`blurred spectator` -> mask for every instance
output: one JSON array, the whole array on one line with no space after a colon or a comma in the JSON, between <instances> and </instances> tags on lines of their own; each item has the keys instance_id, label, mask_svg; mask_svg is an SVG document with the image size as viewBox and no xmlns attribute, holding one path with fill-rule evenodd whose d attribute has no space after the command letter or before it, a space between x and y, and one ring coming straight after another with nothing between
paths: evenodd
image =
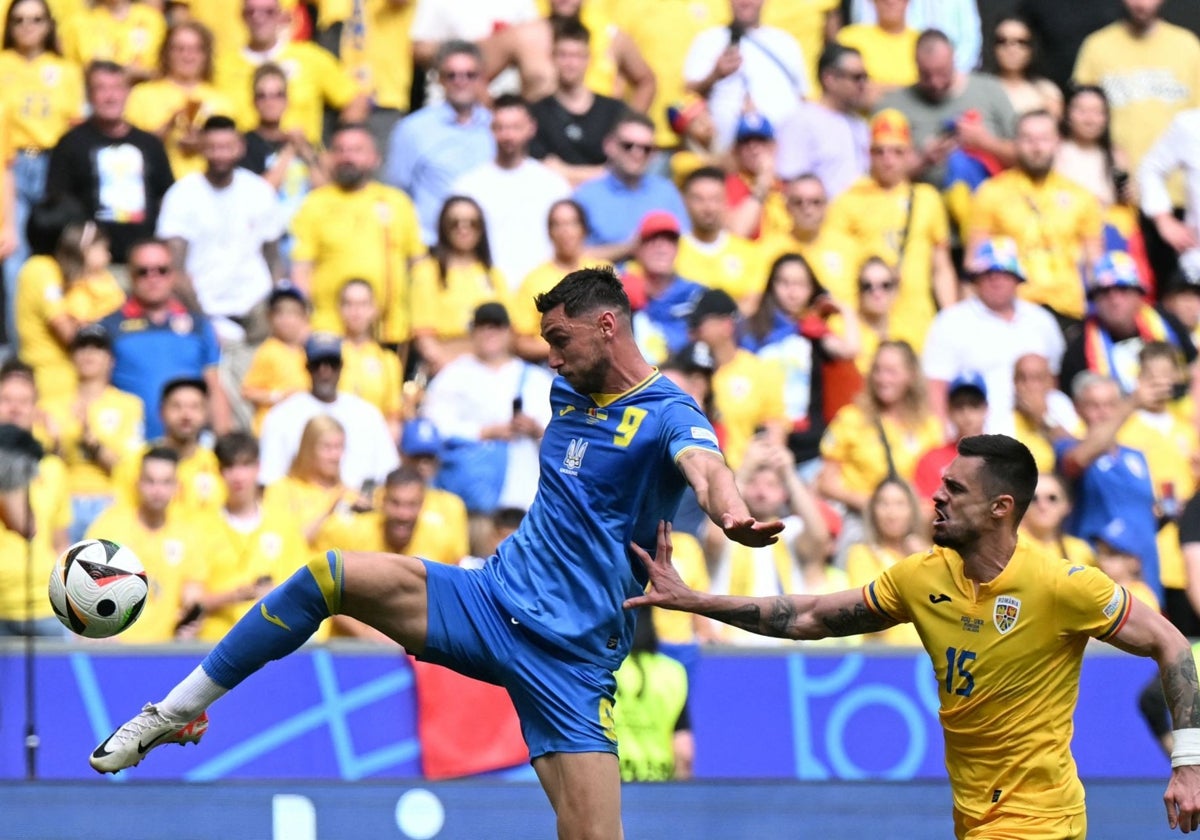
<instances>
[{"instance_id":1,"label":"blurred spectator","mask_svg":"<svg viewBox=\"0 0 1200 840\"><path fill-rule=\"evenodd\" d=\"M584 267L586 257L585 244L588 233L588 222L583 208L572 199L562 199L552 205L547 216L547 229L553 252L552 258L536 268L525 277L512 301L511 317L515 336L515 350L521 357L534 362L541 362L547 358L548 346L540 334L540 316L533 302L536 296L549 290L567 274Z\"/></svg>"},{"instance_id":2,"label":"blurred spectator","mask_svg":"<svg viewBox=\"0 0 1200 840\"><path fill-rule=\"evenodd\" d=\"M231 118L215 115L204 122L201 135L205 170L182 177L165 194L156 232L169 244L189 299L195 300L200 310L210 317L221 345L221 367L226 394L236 396L231 402L239 426L248 426L251 419L250 407L240 398L240 385L248 369L255 346L267 336L266 300L275 280L283 274L277 247L284 228L274 192L264 179L237 166L244 153L244 143Z\"/></svg>"},{"instance_id":3,"label":"blurred spectator","mask_svg":"<svg viewBox=\"0 0 1200 840\"><path fill-rule=\"evenodd\" d=\"M684 179L682 190L691 232L680 236L676 268L681 275L710 288L720 288L734 297L745 312L754 305L760 292L757 283L763 272L760 255L754 243L730 231L727 224L726 173L715 167L702 167L693 171Z\"/></svg>"},{"instance_id":4,"label":"blurred spectator","mask_svg":"<svg viewBox=\"0 0 1200 840\"><path fill-rule=\"evenodd\" d=\"M1144 303L1145 288L1138 276L1136 266L1126 253L1114 252L1104 255L1093 268L1088 294L1090 312L1084 322L1082 332L1067 343L1059 381L1073 384L1080 371L1089 370L1115 379L1123 393L1133 393L1139 370L1138 354L1146 341L1166 341L1178 348L1189 366L1198 356L1186 329L1173 315Z\"/></svg>"},{"instance_id":5,"label":"blurred spectator","mask_svg":"<svg viewBox=\"0 0 1200 840\"><path fill-rule=\"evenodd\" d=\"M93 62L111 62L123 68L131 83L145 80L154 76L161 45L164 39L166 27L162 12L152 4L127 0L97 0L89 7L81 8L66 19L60 34L64 57L78 66L85 67Z\"/></svg>"},{"instance_id":6,"label":"blurred spectator","mask_svg":"<svg viewBox=\"0 0 1200 840\"><path fill-rule=\"evenodd\" d=\"M945 419L949 383L965 372L979 373L985 381L990 410L987 427L990 432L1012 434L1013 370L1016 360L1026 353L1036 353L1048 359L1052 371L1058 371L1064 352L1064 340L1052 315L1041 307L1018 297L1018 290L1027 279L1013 240L1006 238L981 239L968 260L969 278L975 294L941 311L935 318L927 336L922 357L923 371L928 380L930 401L935 412Z\"/></svg>"},{"instance_id":7,"label":"blurred spectator","mask_svg":"<svg viewBox=\"0 0 1200 840\"><path fill-rule=\"evenodd\" d=\"M1171 409L1171 399L1184 377L1182 360L1176 347L1159 340L1145 343L1139 353L1139 382L1147 381L1154 396L1125 420L1117 435L1117 442L1142 452L1148 465L1156 502L1159 575L1163 589L1162 605L1168 618L1188 636L1200 636L1200 619L1190 606L1186 594L1187 576L1182 553L1178 522L1185 504L1196 492L1196 469L1200 459L1200 437L1193 422L1179 417Z\"/></svg>"},{"instance_id":8,"label":"blurred spectator","mask_svg":"<svg viewBox=\"0 0 1200 840\"><path fill-rule=\"evenodd\" d=\"M57 42L56 23L45 0L17 0L8 6L0 55L0 97L8 122L8 145L14 153L11 174L16 202L10 219L13 242L1 245L9 341L14 342L15 332L13 318L18 272L30 255L26 226L30 211L44 196L50 151L69 128L84 118L82 74L78 66L62 58ZM4 253L3 247L12 247L11 253Z\"/></svg>"},{"instance_id":9,"label":"blurred spectator","mask_svg":"<svg viewBox=\"0 0 1200 840\"><path fill-rule=\"evenodd\" d=\"M362 398L376 407L385 418L391 438L395 441L400 435L402 371L399 358L394 352L383 347L372 337L378 322L379 312L371 285L362 279L351 279L343 286L340 297L340 311L343 339L341 348L343 365L339 389Z\"/></svg>"},{"instance_id":10,"label":"blurred spectator","mask_svg":"<svg viewBox=\"0 0 1200 840\"><path fill-rule=\"evenodd\" d=\"M1200 250L1180 260L1180 270L1159 288L1161 306L1163 311L1173 316L1183 325L1194 345L1200 340Z\"/></svg>"},{"instance_id":11,"label":"blurred spectator","mask_svg":"<svg viewBox=\"0 0 1200 840\"><path fill-rule=\"evenodd\" d=\"M1072 503L1066 482L1058 473L1042 471L1039 476L1036 490L1029 507L1021 522L1020 534L1048 549L1073 565L1096 566L1097 562L1093 549L1085 540L1063 533L1062 525L1072 509Z\"/></svg>"},{"instance_id":12,"label":"blurred spectator","mask_svg":"<svg viewBox=\"0 0 1200 840\"><path fill-rule=\"evenodd\" d=\"M1122 16L1122 0L1098 0L1077 6L1043 2L1043 0L1017 0L1017 13L1028 22L1040 46L1035 66L1039 72L1064 90L1069 88L1078 51L1085 37Z\"/></svg>"},{"instance_id":13,"label":"blurred spectator","mask_svg":"<svg viewBox=\"0 0 1200 840\"><path fill-rule=\"evenodd\" d=\"M926 511L932 514L931 497L940 485L944 470L957 455L957 444L961 439L983 434L987 420L992 410L989 404L987 384L980 372L964 371L955 377L946 388L946 408L948 432L946 443L931 448L921 455L916 464L912 485L919 498L927 505Z\"/></svg>"},{"instance_id":14,"label":"blurred spectator","mask_svg":"<svg viewBox=\"0 0 1200 840\"><path fill-rule=\"evenodd\" d=\"M959 285L949 252L950 232L945 208L937 190L926 184L913 184L908 177L908 163L912 153L912 137L907 118L895 109L876 113L871 122L871 165L869 175L857 181L831 204L825 227L855 241L863 253L878 255L897 268L900 277L899 292L893 315L917 334L923 335L933 318L936 306L943 309L959 299Z\"/></svg>"},{"instance_id":15,"label":"blurred spectator","mask_svg":"<svg viewBox=\"0 0 1200 840\"><path fill-rule=\"evenodd\" d=\"M1072 388L1077 412L1085 427L1084 435L1076 437L1064 432L1054 441L1059 470L1072 485L1071 490L1076 502L1065 526L1066 532L1084 539L1091 539L1104 533L1106 526L1119 521L1125 537L1142 561L1145 578L1161 601L1157 544L1156 494L1146 457L1142 452L1119 443L1118 431L1133 412L1156 404L1170 392L1170 385L1145 379L1139 380L1133 393L1123 398L1117 382L1110 377L1089 371L1074 378Z\"/></svg>"},{"instance_id":16,"label":"blurred spectator","mask_svg":"<svg viewBox=\"0 0 1200 840\"><path fill-rule=\"evenodd\" d=\"M310 384L304 349L309 330L309 302L296 287L288 284L274 288L267 299L267 318L270 334L255 350L248 369L242 381L242 397L255 408L253 431L258 434L267 411L279 402L295 393L307 390Z\"/></svg>"},{"instance_id":17,"label":"blurred spectator","mask_svg":"<svg viewBox=\"0 0 1200 840\"><path fill-rule=\"evenodd\" d=\"M908 0L871 0L875 8L874 20L868 23L852 23L837 31L836 42L844 46L858 50L862 56L868 77L867 103L873 107L887 93L917 82L918 72L914 56L920 31L909 26L906 20ZM953 71L953 50L951 49L951 68Z\"/></svg>"},{"instance_id":18,"label":"blurred spectator","mask_svg":"<svg viewBox=\"0 0 1200 840\"><path fill-rule=\"evenodd\" d=\"M468 516L464 501L455 494L436 485L444 444L434 424L426 418L418 417L406 422L402 429L400 444L401 468L415 470L425 484L425 495L422 508L430 517L439 517L443 524L442 533L447 542L449 555L466 558L470 554ZM496 544L514 529L524 514L522 510L514 523L510 515L515 509L499 508L493 516L493 527L491 535ZM494 544L483 559L494 553Z\"/></svg>"},{"instance_id":19,"label":"blurred spectator","mask_svg":"<svg viewBox=\"0 0 1200 840\"><path fill-rule=\"evenodd\" d=\"M1054 158L1054 169L1094 195L1106 213L1117 204L1131 205L1134 201L1135 191L1127 157L1123 149L1114 146L1111 136L1108 99L1101 87L1084 85L1073 88L1067 98L1064 122L1064 137Z\"/></svg>"},{"instance_id":20,"label":"blurred spectator","mask_svg":"<svg viewBox=\"0 0 1200 840\"><path fill-rule=\"evenodd\" d=\"M306 341L305 349L307 366L311 379L310 390L293 394L271 408L263 421L261 438L261 478L264 485L269 485L285 475L298 449L303 431L309 420L318 415L329 415L338 420L343 428L354 430L345 443L346 450L341 467L341 478L348 487L359 488L368 480L378 486L389 471L400 464L395 443L391 438L384 418L376 408L359 397L338 391L342 367L341 338L325 333L313 333Z\"/></svg>"},{"instance_id":21,"label":"blurred spectator","mask_svg":"<svg viewBox=\"0 0 1200 840\"><path fill-rule=\"evenodd\" d=\"M552 55L556 81L553 92L533 103L532 110L536 125L535 137L530 145L530 154L563 175L573 187L603 174L606 158L603 141L628 106L620 100L601 94L588 87L586 81L589 63L592 59L590 31L576 21L563 20L554 25Z\"/></svg>"},{"instance_id":22,"label":"blurred spectator","mask_svg":"<svg viewBox=\"0 0 1200 840\"><path fill-rule=\"evenodd\" d=\"M469 351L472 314L477 306L486 302L507 303L511 296L507 279L493 264L487 228L481 207L471 198L456 195L448 198L438 218L438 236L429 256L414 266L411 294L414 346L432 376L455 358Z\"/></svg>"},{"instance_id":23,"label":"blurred spectator","mask_svg":"<svg viewBox=\"0 0 1200 840\"><path fill-rule=\"evenodd\" d=\"M112 503L114 496L112 474L117 464L128 455L140 453L144 437L143 405L138 398L111 386L112 363L111 337L99 325L87 325L78 330L69 347L76 376L76 387L46 393L40 404L54 447L66 464L71 506L71 525L67 540L72 543L79 541L94 518Z\"/></svg>"},{"instance_id":24,"label":"blurred spectator","mask_svg":"<svg viewBox=\"0 0 1200 840\"><path fill-rule=\"evenodd\" d=\"M677 219L666 211L650 211L638 223L638 243L634 252L637 265L622 272L621 278L634 310L632 322L635 338L645 357L653 363L661 362L684 345L688 339L688 316L705 290L703 286L678 275L676 266L681 230Z\"/></svg>"},{"instance_id":25,"label":"blurred spectator","mask_svg":"<svg viewBox=\"0 0 1200 840\"><path fill-rule=\"evenodd\" d=\"M708 166L721 166L725 161L725 154L717 152L715 128L706 100L689 93L684 100L670 106L667 110L669 124L678 139L667 151L670 155L668 164L671 179L680 189L687 175L696 170Z\"/></svg>"},{"instance_id":26,"label":"blurred spectator","mask_svg":"<svg viewBox=\"0 0 1200 840\"><path fill-rule=\"evenodd\" d=\"M738 345L738 310L732 298L721 290L714 289L703 292L688 318L690 337L708 346L714 365L712 384L714 420L719 423L723 436L721 442L726 460L734 470L739 466L753 439L764 437L774 445L785 446L791 422L785 406L784 367L777 362L764 359Z\"/></svg>"},{"instance_id":27,"label":"blurred spectator","mask_svg":"<svg viewBox=\"0 0 1200 840\"><path fill-rule=\"evenodd\" d=\"M729 206L728 228L733 232L751 239L785 233L790 228L790 220L775 166L777 146L773 128L766 118L754 113L747 113L739 120L732 150L732 170L727 177L727 202Z\"/></svg>"},{"instance_id":28,"label":"blurred spectator","mask_svg":"<svg viewBox=\"0 0 1200 840\"><path fill-rule=\"evenodd\" d=\"M95 222L70 223L63 228L52 256L35 255L28 259L17 276L18 284L15 317L20 359L33 368L40 392L49 395L69 391L75 379L67 349L80 326L100 319L122 303L126 296L109 271L108 241Z\"/></svg>"},{"instance_id":29,"label":"blurred spectator","mask_svg":"<svg viewBox=\"0 0 1200 840\"><path fill-rule=\"evenodd\" d=\"M451 191L451 185L458 176L492 159L495 154L494 140L490 131L491 114L483 104L484 84L481 80L482 62L478 46L462 41L448 41L439 48L436 66L439 79L445 84L445 101L429 104L405 117L396 125L390 136L383 179L388 184L403 190L412 198L418 212L422 241L431 246L437 239L437 219ZM420 40L414 23L414 48L420 50ZM436 5L429 0L421 0L421 5Z\"/></svg>"},{"instance_id":30,"label":"blurred spectator","mask_svg":"<svg viewBox=\"0 0 1200 840\"><path fill-rule=\"evenodd\" d=\"M911 554L928 549L930 540L923 533L921 505L911 486L899 477L887 477L875 488L869 498L863 514L863 539L849 547L846 558L846 574L848 587L862 587L871 583L895 563ZM921 640L912 624L899 624L864 639L896 646L920 646Z\"/></svg>"},{"instance_id":31,"label":"blurred spectator","mask_svg":"<svg viewBox=\"0 0 1200 840\"><path fill-rule=\"evenodd\" d=\"M350 519L352 504L364 509L370 509L373 490L367 481L359 494L342 480L347 444L346 427L331 415L314 415L304 424L296 451L285 475L273 481L267 480L260 472L259 481L265 484L263 503L266 508L280 512L298 527L308 547L313 550L323 543L318 536L331 520Z\"/></svg>"},{"instance_id":32,"label":"blurred spectator","mask_svg":"<svg viewBox=\"0 0 1200 840\"><path fill-rule=\"evenodd\" d=\"M256 68L253 78L253 96L257 122L245 135L246 153L238 165L264 178L276 192L283 223L288 227L309 192L328 183L329 175L316 149L300 129L284 130L280 124L288 102L288 79L279 65L268 63ZM291 234L286 231L280 243L280 254L286 261L290 261L292 243Z\"/></svg>"},{"instance_id":33,"label":"blurred spectator","mask_svg":"<svg viewBox=\"0 0 1200 840\"><path fill-rule=\"evenodd\" d=\"M986 238L1010 237L1026 270L1022 298L1048 307L1064 322L1083 317L1086 308L1080 265L1091 265L1102 252L1102 222L1100 205L1093 195L1052 168L1060 141L1057 121L1046 111L1031 111L1019 118L1015 143L1016 165L984 182L975 195L967 227L971 252L980 248Z\"/></svg>"},{"instance_id":34,"label":"blurred spectator","mask_svg":"<svg viewBox=\"0 0 1200 840\"><path fill-rule=\"evenodd\" d=\"M508 315L502 303L485 303L474 310L470 335L470 352L452 361L429 383L421 414L432 423L442 441L442 464L437 477L438 485L463 499L470 517L473 553L483 557L481 544L492 514L499 508L528 509L534 498L539 473L538 450L543 431L551 419L549 395L553 377L544 369L530 364L512 355L512 334Z\"/></svg>"},{"instance_id":35,"label":"blurred spectator","mask_svg":"<svg viewBox=\"0 0 1200 840\"><path fill-rule=\"evenodd\" d=\"M689 689L687 672L681 663L660 652L651 608L643 607L638 610L636 627L629 656L615 673L614 731L622 746L620 761L622 782L685 781L692 778L695 747L687 702Z\"/></svg>"},{"instance_id":36,"label":"blurred spectator","mask_svg":"<svg viewBox=\"0 0 1200 840\"><path fill-rule=\"evenodd\" d=\"M765 3L762 12L762 23L784 30L794 38L800 47L804 58L808 91L815 91L818 83L818 61L823 49L834 37L843 24L841 0L816 0L816 2L798 4L774 2Z\"/></svg>"},{"instance_id":37,"label":"blurred spectator","mask_svg":"<svg viewBox=\"0 0 1200 840\"><path fill-rule=\"evenodd\" d=\"M110 242L113 262L122 266L128 261L130 245L154 232L162 199L174 180L169 161L161 140L149 133L132 126L123 115L130 88L124 70L114 62L100 61L89 65L85 75L88 105L91 115L86 121L66 132L52 151L48 167L46 194L51 199L68 197L79 202L89 217L100 224Z\"/></svg>"},{"instance_id":38,"label":"blurred spectator","mask_svg":"<svg viewBox=\"0 0 1200 840\"><path fill-rule=\"evenodd\" d=\"M235 113L233 103L213 86L214 70L213 40L211 32L200 23L186 22L170 28L162 45L158 61L159 78L138 84L130 94L125 114L131 124L156 136L164 143L176 180L206 169L202 128L211 116L233 117Z\"/></svg>"},{"instance_id":39,"label":"blurred spectator","mask_svg":"<svg viewBox=\"0 0 1200 840\"><path fill-rule=\"evenodd\" d=\"M1200 107L1178 112L1145 154L1138 172L1142 213L1153 222L1160 238L1177 253L1181 255L1200 247L1200 172L1196 169L1200 161ZM1181 172L1185 175L1183 202L1186 209L1183 219L1177 218L1174 209L1176 205L1170 190L1171 178ZM1200 101L1200 89L1195 95ZM1179 260L1181 270L1187 270Z\"/></svg>"},{"instance_id":40,"label":"blurred spectator","mask_svg":"<svg viewBox=\"0 0 1200 840\"><path fill-rule=\"evenodd\" d=\"M627 255L638 221L649 212L657 210L667 211L677 219L685 218L686 211L676 188L668 179L649 171L654 148L654 124L645 116L629 113L618 121L603 143L608 162L606 173L579 186L574 197L585 210L591 227L588 243L597 249L597 256L614 261Z\"/></svg>"},{"instance_id":41,"label":"blurred spectator","mask_svg":"<svg viewBox=\"0 0 1200 840\"><path fill-rule=\"evenodd\" d=\"M916 343L904 334L906 330L905 323L891 316L898 293L898 279L892 267L882 259L874 256L868 258L859 269L857 296L858 302L857 313L860 326L860 350L856 357L856 366L862 376L868 374L879 346L886 341L904 341L915 349L923 339L923 334L915 338Z\"/></svg>"},{"instance_id":42,"label":"blurred spectator","mask_svg":"<svg viewBox=\"0 0 1200 840\"><path fill-rule=\"evenodd\" d=\"M571 188L566 179L541 162L528 156L528 148L537 128L527 102L518 97L505 95L494 101L491 126L496 152L494 160L476 166L458 177L452 187L453 194L471 197L481 207L487 226L490 250L497 268L512 283L517 283L551 255L551 245L543 223L555 201L570 197Z\"/></svg>"},{"instance_id":43,"label":"blurred spectator","mask_svg":"<svg viewBox=\"0 0 1200 840\"><path fill-rule=\"evenodd\" d=\"M1012 137L1014 132L1015 113L1004 89L996 79L986 74L961 72L955 69L953 48L946 35L937 29L924 31L917 41L915 55L918 77L915 84L895 91L880 99L879 108L897 108L911 123L912 140L919 156L917 173L914 177L940 187L947 185L946 162L954 150L962 150L996 167L1010 165L1013 161Z\"/></svg>"},{"instance_id":44,"label":"blurred spectator","mask_svg":"<svg viewBox=\"0 0 1200 840\"><path fill-rule=\"evenodd\" d=\"M581 0L548 0L549 16L499 29L481 44L485 60L485 72L490 81L507 67L515 67L520 74L522 95L532 101L550 96L556 89L556 74L561 68L557 49L562 33L570 32L577 43L581 32L584 51L579 81L608 98L622 90L624 99L633 110L644 113L650 108L655 92L655 77L638 47L627 35L619 30L599 4L586 4ZM586 47L593 41L594 59Z\"/></svg>"},{"instance_id":45,"label":"blurred spectator","mask_svg":"<svg viewBox=\"0 0 1200 840\"><path fill-rule=\"evenodd\" d=\"M660 372L692 398L701 411L713 424L719 443L724 436L713 405L712 382L715 366L711 351L704 342L693 341L659 365ZM673 539L683 534L697 540L707 539L710 519L699 504L693 489L685 489L678 509L672 520ZM685 580L690 578L683 571L692 568L688 553L690 546L685 546L684 553L674 558L680 561L679 568ZM695 628L706 627L709 635L716 631L708 622L686 625ZM706 566L702 580L695 578L704 584L703 591L708 590L708 574ZM660 623L658 629L674 639L676 634ZM679 621L668 622L678 630ZM690 638L690 633L679 633L681 637Z\"/></svg>"},{"instance_id":46,"label":"blurred spectator","mask_svg":"<svg viewBox=\"0 0 1200 840\"><path fill-rule=\"evenodd\" d=\"M786 181L808 174L817 176L829 196L834 198L867 172L869 165L869 128L861 114L867 104L868 76L861 53L856 49L831 42L821 54L817 69L821 90L820 99L801 103L798 109L776 126L778 145L776 168L778 175Z\"/></svg>"},{"instance_id":47,"label":"blurred spectator","mask_svg":"<svg viewBox=\"0 0 1200 840\"><path fill-rule=\"evenodd\" d=\"M1186 604L1192 616L1200 614L1200 494L1196 494L1186 501L1178 522L1179 538L1184 564ZM1200 634L1193 626L1188 634L1193 638ZM1181 610L1177 610L1176 614L1186 614Z\"/></svg>"},{"instance_id":48,"label":"blurred spectator","mask_svg":"<svg viewBox=\"0 0 1200 840\"><path fill-rule=\"evenodd\" d=\"M865 387L855 402L840 409L832 419L821 441L821 453L824 464L816 486L823 497L845 507L839 545L842 556L847 547L860 539L862 528L861 519L871 493L886 478L894 475L906 481L912 480L917 460L921 454L944 441L943 425L929 406L926 383L914 351L905 342L885 341L880 344L868 374Z\"/></svg>"},{"instance_id":49,"label":"blurred spectator","mask_svg":"<svg viewBox=\"0 0 1200 840\"><path fill-rule=\"evenodd\" d=\"M267 507L261 501L258 481L259 447L253 435L239 431L223 436L216 441L214 451L219 464L226 499L215 525L218 541L225 549L210 559L206 583L207 593L203 601L204 613L198 634L201 641L217 641L262 597L288 577L301 565L308 550L300 531L300 524L286 510Z\"/></svg>"},{"instance_id":50,"label":"blurred spectator","mask_svg":"<svg viewBox=\"0 0 1200 840\"><path fill-rule=\"evenodd\" d=\"M330 142L329 163L332 182L309 193L292 221L293 238L291 280L311 299L313 329L334 333L338 328L338 295L347 278L363 278L373 285L382 315L379 337L382 342L392 344L407 342L410 336L410 273L415 262L424 254L416 211L408 196L373 179L380 160L369 132L360 125L339 125Z\"/></svg>"},{"instance_id":51,"label":"blurred spectator","mask_svg":"<svg viewBox=\"0 0 1200 840\"><path fill-rule=\"evenodd\" d=\"M1162 609L1162 601L1145 579L1141 560L1136 552L1138 547L1124 526L1123 519L1117 518L1108 523L1100 534L1092 537L1098 567L1107 575L1150 609L1157 611Z\"/></svg>"},{"instance_id":52,"label":"blurred spectator","mask_svg":"<svg viewBox=\"0 0 1200 840\"><path fill-rule=\"evenodd\" d=\"M178 455L175 502L178 509L191 515L216 513L224 500L217 461L210 447L211 439L205 433L210 411L209 394L204 380L181 378L167 382L163 389L160 405L160 416L163 433L144 447L128 453L117 461L112 472L113 491L118 501L133 504L136 499L137 482L143 454L151 448L166 447Z\"/></svg>"},{"instance_id":53,"label":"blurred spectator","mask_svg":"<svg viewBox=\"0 0 1200 840\"><path fill-rule=\"evenodd\" d=\"M683 66L683 76L689 90L708 100L716 129L718 150L733 145L740 119L751 110L772 122L780 122L792 113L808 92L808 70L799 45L791 35L780 29L762 25L761 16L764 0L730 0L731 22L726 26L714 26L697 34L688 50Z\"/></svg>"},{"instance_id":54,"label":"blurred spectator","mask_svg":"<svg viewBox=\"0 0 1200 840\"><path fill-rule=\"evenodd\" d=\"M279 0L244 0L242 13L248 32L246 48L225 53L216 66L216 85L233 105L239 128L245 130L252 128L255 121L255 111L252 99L254 73L258 67L269 62L288 69L288 104L282 120L283 130L300 129L313 146L321 143L325 108L336 110L342 123L363 123L369 114L369 99L342 64L329 52L312 42L292 40L288 14L283 11Z\"/></svg>"},{"instance_id":55,"label":"blurred spectator","mask_svg":"<svg viewBox=\"0 0 1200 840\"><path fill-rule=\"evenodd\" d=\"M57 455L46 452L38 463L37 474L29 484L25 495L26 509L32 515L33 535L27 540L0 524L0 544L4 549L6 562L0 564L0 637L30 635L62 638L63 627L54 616L45 593L45 584L59 555L68 545L68 528L71 522L71 509L65 464ZM38 393L30 370L18 362L11 361L0 367L0 424L11 424L27 432L36 434L35 424Z\"/></svg>"},{"instance_id":56,"label":"blurred spectator","mask_svg":"<svg viewBox=\"0 0 1200 840\"><path fill-rule=\"evenodd\" d=\"M1055 377L1045 356L1034 353L1028 353L1017 358L1013 366L1013 436L1029 449L1042 473L1054 472L1056 460L1053 449L1053 441L1058 435L1057 430L1062 429L1074 436L1082 435L1082 428L1071 399L1055 386Z\"/></svg>"},{"instance_id":57,"label":"blurred spectator","mask_svg":"<svg viewBox=\"0 0 1200 840\"><path fill-rule=\"evenodd\" d=\"M208 520L180 513L172 503L177 489L177 453L167 447L154 447L143 455L138 466L135 501L114 504L98 516L87 531L86 538L118 540L141 560L151 585L143 608L137 621L121 634L120 641L127 644L167 643L177 638L196 638L210 560L220 549Z\"/></svg>"},{"instance_id":58,"label":"blurred spectator","mask_svg":"<svg viewBox=\"0 0 1200 840\"><path fill-rule=\"evenodd\" d=\"M415 11L411 29L413 57L417 67L431 69L426 81L427 99L433 103L453 100L455 80L447 79L440 60L449 43L470 44L479 42L498 31L537 19L538 9L534 0L457 0L449 3L444 0L415 0ZM501 75L492 87L491 94L516 93L519 87L519 75L515 71ZM482 61L475 71L477 79L482 73Z\"/></svg>"},{"instance_id":59,"label":"blurred spectator","mask_svg":"<svg viewBox=\"0 0 1200 840\"><path fill-rule=\"evenodd\" d=\"M1030 26L1022 17L1010 14L1003 16L994 24L989 57L984 63L984 70L996 76L1008 97L1014 111L1019 115L1031 111L1044 110L1059 118L1063 115L1063 98L1061 90L1051 80L1035 75L1034 64L1037 46ZM969 72L973 67L961 68Z\"/></svg>"},{"instance_id":60,"label":"blurred spectator","mask_svg":"<svg viewBox=\"0 0 1200 840\"><path fill-rule=\"evenodd\" d=\"M819 446L825 427L825 366L830 359L853 359L858 353L858 322L854 312L831 297L815 277L807 261L798 254L783 254L771 267L756 310L748 316L741 332L740 346L779 368L782 374L783 401L787 419L787 444L802 474L806 467L818 468ZM830 319L836 319L836 333Z\"/></svg>"},{"instance_id":61,"label":"blurred spectator","mask_svg":"<svg viewBox=\"0 0 1200 840\"><path fill-rule=\"evenodd\" d=\"M858 298L855 288L855 274L862 259L860 244L852 237L825 224L828 207L828 193L817 175L804 174L784 183L783 190L791 225L786 235L774 234L760 241L760 253L773 259L785 253L799 253L808 261L824 286L834 298L843 303L852 303Z\"/></svg>"},{"instance_id":62,"label":"blurred spectator","mask_svg":"<svg viewBox=\"0 0 1200 840\"><path fill-rule=\"evenodd\" d=\"M936 27L945 33L954 47L956 67L963 72L971 72L979 66L982 48L982 37L980 16L976 0L912 0L907 5L904 16L907 27L920 32ZM871 24L878 20L876 4L870 0L850 0L850 23L855 24Z\"/></svg>"}]
</instances>

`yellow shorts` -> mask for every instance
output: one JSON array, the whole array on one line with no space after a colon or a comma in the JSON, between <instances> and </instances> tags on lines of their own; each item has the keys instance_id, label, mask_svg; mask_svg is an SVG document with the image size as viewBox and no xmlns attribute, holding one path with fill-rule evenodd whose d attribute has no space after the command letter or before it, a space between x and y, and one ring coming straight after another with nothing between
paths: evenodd
<instances>
[{"instance_id":1,"label":"yellow shorts","mask_svg":"<svg viewBox=\"0 0 1200 840\"><path fill-rule=\"evenodd\" d=\"M982 818L969 817L956 809L953 814L956 840L1085 840L1087 832L1086 813L1047 817L994 813Z\"/></svg>"}]
</instances>

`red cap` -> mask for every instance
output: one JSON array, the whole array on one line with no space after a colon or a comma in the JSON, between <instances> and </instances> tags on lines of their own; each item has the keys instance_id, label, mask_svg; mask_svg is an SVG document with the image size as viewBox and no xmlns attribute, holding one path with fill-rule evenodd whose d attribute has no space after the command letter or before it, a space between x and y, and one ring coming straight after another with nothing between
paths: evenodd
<instances>
[{"instance_id":1,"label":"red cap","mask_svg":"<svg viewBox=\"0 0 1200 840\"><path fill-rule=\"evenodd\" d=\"M681 228L678 220L670 212L662 210L654 210L646 214L642 219L638 228L638 239L643 242L657 235L668 234L678 238L681 233Z\"/></svg>"}]
</instances>

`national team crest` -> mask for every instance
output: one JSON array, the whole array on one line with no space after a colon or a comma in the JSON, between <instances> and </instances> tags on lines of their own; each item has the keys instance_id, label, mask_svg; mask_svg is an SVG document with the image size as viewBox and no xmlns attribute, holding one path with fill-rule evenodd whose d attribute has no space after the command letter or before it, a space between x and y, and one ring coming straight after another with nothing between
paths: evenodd
<instances>
[{"instance_id":1,"label":"national team crest","mask_svg":"<svg viewBox=\"0 0 1200 840\"><path fill-rule=\"evenodd\" d=\"M580 468L588 447L588 442L581 439L572 439L569 444L564 459L564 466L569 470L575 471Z\"/></svg>"},{"instance_id":2,"label":"national team crest","mask_svg":"<svg viewBox=\"0 0 1200 840\"><path fill-rule=\"evenodd\" d=\"M1009 632L1016 624L1018 620L1021 604L1019 599L1009 596L999 596L995 599L993 618L994 623L998 631L1002 634Z\"/></svg>"}]
</instances>

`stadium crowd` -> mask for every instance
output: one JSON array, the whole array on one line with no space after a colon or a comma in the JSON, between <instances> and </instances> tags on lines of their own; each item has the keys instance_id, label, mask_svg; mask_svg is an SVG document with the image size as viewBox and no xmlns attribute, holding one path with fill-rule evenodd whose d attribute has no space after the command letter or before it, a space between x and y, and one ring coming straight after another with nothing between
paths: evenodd
<instances>
[{"instance_id":1,"label":"stadium crowd","mask_svg":"<svg viewBox=\"0 0 1200 840\"><path fill-rule=\"evenodd\" d=\"M153 586L146 610L120 643L216 638L317 545L413 554L447 563L479 564L516 525L534 497L551 377L533 298L585 264L614 263L634 307L634 330L645 357L692 395L712 420L753 516L789 523L779 544L755 550L731 543L686 499L675 524L675 561L691 586L742 595L835 591L868 582L901 557L928 546L929 499L959 437L1002 431L1027 444L1044 474L1023 528L1073 563L1097 564L1193 637L1200 636L1200 419L1195 408L1200 270L1200 20L1160 18L1185 4L1127 0L1075 4L958 0L357 0L14 0L6 5L0 66L0 233L8 358L0 370L0 421L33 430L48 452L32 489L34 580L41 582L68 542L99 535L127 544L144 560ZM39 585L27 590L24 541L12 526L0 532L0 635L62 634ZM688 615L656 615L658 646L690 664L699 644L768 642ZM337 618L321 637L371 637L367 627ZM886 643L916 644L907 625L881 634Z\"/></svg>"}]
</instances>

